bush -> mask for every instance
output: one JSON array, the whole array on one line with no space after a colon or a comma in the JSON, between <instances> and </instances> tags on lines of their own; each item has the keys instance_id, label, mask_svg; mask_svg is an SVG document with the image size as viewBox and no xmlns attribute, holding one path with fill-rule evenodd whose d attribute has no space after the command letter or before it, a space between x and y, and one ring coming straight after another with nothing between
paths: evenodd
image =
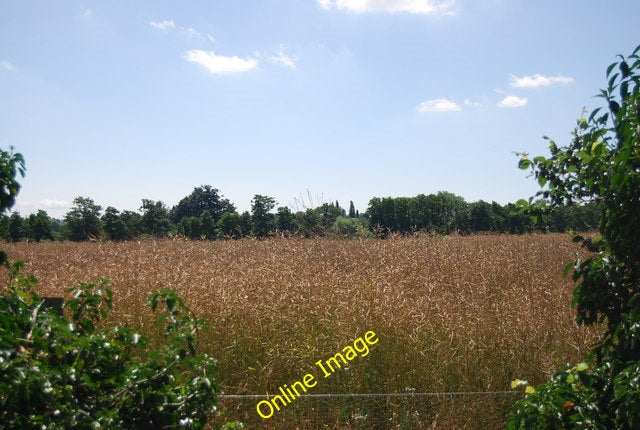
<instances>
[{"instance_id":1,"label":"bush","mask_svg":"<svg viewBox=\"0 0 640 430\"><path fill-rule=\"evenodd\" d=\"M507 428L640 428L640 230L638 226L640 219L640 59L638 46L630 57L610 65L607 70L608 88L599 94L608 103L609 113L600 114L601 109L594 110L589 117L579 119L571 145L560 147L550 140L551 158L537 157L530 159L525 155L520 161L520 168L531 169L543 189L538 192L539 201L519 201L519 206L536 217L557 206L595 202L600 204L599 235L594 238L575 236L574 241L582 244L590 253L590 257L566 266L567 274L573 266L572 279L577 282L572 303L577 309L577 322L584 325L603 324L604 334L585 363L570 367L555 374L551 380L534 388L525 383L513 385L525 385L528 395L514 406Z\"/></svg>"},{"instance_id":2,"label":"bush","mask_svg":"<svg viewBox=\"0 0 640 430\"><path fill-rule=\"evenodd\" d=\"M164 327L164 339L159 349L147 352L148 338L128 327L102 328L112 306L112 293L104 279L97 284L81 283L67 291L72 297L65 303L66 317L44 307L44 302L33 289L37 284L35 277L21 274L22 262L8 266L10 282L4 293L0 295L0 421L5 428L166 428L170 427L203 428L216 410L217 383L215 378L218 362L205 354L196 354L198 333L206 328L203 321L195 318L188 306L171 290L165 289L151 295L148 301L153 311L159 311L158 323ZM236 424L232 423L224 426L231 429Z\"/></svg>"},{"instance_id":3,"label":"bush","mask_svg":"<svg viewBox=\"0 0 640 430\"><path fill-rule=\"evenodd\" d=\"M357 218L348 218L339 216L335 221L331 229L331 232L339 237L354 238L373 237L373 233L369 230L363 221Z\"/></svg>"}]
</instances>

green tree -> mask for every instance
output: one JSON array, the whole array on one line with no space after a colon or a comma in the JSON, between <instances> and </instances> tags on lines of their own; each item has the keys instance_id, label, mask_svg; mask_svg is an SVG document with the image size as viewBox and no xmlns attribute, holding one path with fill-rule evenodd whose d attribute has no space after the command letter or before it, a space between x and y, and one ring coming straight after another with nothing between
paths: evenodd
<instances>
[{"instance_id":1,"label":"green tree","mask_svg":"<svg viewBox=\"0 0 640 430\"><path fill-rule=\"evenodd\" d=\"M138 236L142 234L143 230L142 223L142 215L137 212L129 210L125 210L120 214L120 218L124 224L127 238L133 238Z\"/></svg>"},{"instance_id":2,"label":"green tree","mask_svg":"<svg viewBox=\"0 0 640 430\"><path fill-rule=\"evenodd\" d=\"M163 202L143 199L141 208L142 214L141 225L144 233L157 237L164 237L170 232L172 225L167 208L166 207Z\"/></svg>"},{"instance_id":3,"label":"green tree","mask_svg":"<svg viewBox=\"0 0 640 430\"><path fill-rule=\"evenodd\" d=\"M199 217L188 216L190 217L183 217L179 222L177 227L180 234L184 235L184 237L194 240L200 239L203 235L202 223Z\"/></svg>"},{"instance_id":4,"label":"green tree","mask_svg":"<svg viewBox=\"0 0 640 430\"><path fill-rule=\"evenodd\" d=\"M587 325L602 323L604 332L587 361L560 371L548 382L535 387L527 386L528 396L514 405L508 428L604 428L640 429L640 228L640 59L638 46L629 58L622 57L607 69L608 87L599 94L607 102L608 113L597 107L589 116L578 120L571 143L560 147L551 139L549 143L550 157L539 156L531 159L526 153L519 162L520 168L530 169L542 188L537 194L537 199L517 202L521 209L537 217L556 207L599 201L602 209L599 222L599 235L595 237L574 236L574 241L582 244L590 253L588 258L578 259L567 267L567 272L573 267L572 279L576 282L573 301L577 314L577 323Z\"/></svg>"},{"instance_id":5,"label":"green tree","mask_svg":"<svg viewBox=\"0 0 640 430\"><path fill-rule=\"evenodd\" d=\"M240 216L240 233L241 237L245 237L250 235L251 234L252 224L252 218L251 214L247 211L244 211Z\"/></svg>"},{"instance_id":6,"label":"green tree","mask_svg":"<svg viewBox=\"0 0 640 430\"><path fill-rule=\"evenodd\" d=\"M286 232L290 233L296 230L296 220L295 216L288 207L278 207L276 215L276 223L277 229L281 232Z\"/></svg>"},{"instance_id":7,"label":"green tree","mask_svg":"<svg viewBox=\"0 0 640 430\"><path fill-rule=\"evenodd\" d=\"M224 212L231 212L235 211L235 207L228 199L224 199L217 189L213 188L209 185L204 185L195 188L189 196L184 197L176 206L171 209L170 213L170 217L173 223L177 224L181 218L190 216L195 217L199 217L207 209L213 218L214 222L217 222Z\"/></svg>"},{"instance_id":8,"label":"green tree","mask_svg":"<svg viewBox=\"0 0 640 430\"><path fill-rule=\"evenodd\" d=\"M75 241L83 241L93 237L99 237L102 232L102 223L100 217L101 206L95 204L92 199L84 197L77 197L73 201L74 205L70 211L66 214L65 219L66 228L68 232L69 239Z\"/></svg>"},{"instance_id":9,"label":"green tree","mask_svg":"<svg viewBox=\"0 0 640 430\"><path fill-rule=\"evenodd\" d=\"M242 236L242 219L240 215L235 211L233 212L226 212L222 214L222 215L216 224L216 228L219 235L226 238L230 238L237 239Z\"/></svg>"},{"instance_id":10,"label":"green tree","mask_svg":"<svg viewBox=\"0 0 640 430\"><path fill-rule=\"evenodd\" d=\"M120 213L115 207L110 206L105 209L105 212L102 217L103 229L109 240L120 241L128 239L129 237L127 233L126 226L120 215Z\"/></svg>"},{"instance_id":11,"label":"green tree","mask_svg":"<svg viewBox=\"0 0 640 430\"><path fill-rule=\"evenodd\" d=\"M261 195L255 195L251 203L252 230L254 235L259 238L267 237L273 226L274 214L271 213L276 204L275 198Z\"/></svg>"},{"instance_id":12,"label":"green tree","mask_svg":"<svg viewBox=\"0 0 640 430\"><path fill-rule=\"evenodd\" d=\"M35 241L48 240L53 240L53 226L51 218L50 218L45 210L38 210L36 214L31 214L28 218L28 227L29 237Z\"/></svg>"},{"instance_id":13,"label":"green tree","mask_svg":"<svg viewBox=\"0 0 640 430\"><path fill-rule=\"evenodd\" d=\"M356 218L356 212L355 207L353 201L350 201L350 203L348 215L349 218Z\"/></svg>"},{"instance_id":14,"label":"green tree","mask_svg":"<svg viewBox=\"0 0 640 430\"><path fill-rule=\"evenodd\" d=\"M322 220L319 214L316 210L309 208L304 212L300 212L296 214L297 221L299 226L299 231L301 235L308 238L309 237L319 236L323 234Z\"/></svg>"},{"instance_id":15,"label":"green tree","mask_svg":"<svg viewBox=\"0 0 640 430\"><path fill-rule=\"evenodd\" d=\"M202 229L203 234L207 239L212 240L216 239L217 237L216 223L212 215L208 210L204 210L200 215L199 219Z\"/></svg>"},{"instance_id":16,"label":"green tree","mask_svg":"<svg viewBox=\"0 0 640 430\"><path fill-rule=\"evenodd\" d=\"M26 169L23 156L19 153L15 153L13 147L10 147L9 151L0 150L0 213L4 213L13 206L16 197L20 189L20 185L17 180L18 175L24 177Z\"/></svg>"},{"instance_id":17,"label":"green tree","mask_svg":"<svg viewBox=\"0 0 640 430\"><path fill-rule=\"evenodd\" d=\"M23 239L27 237L27 227L24 220L19 213L14 211L9 218L8 235L9 240L13 242L18 242Z\"/></svg>"}]
</instances>

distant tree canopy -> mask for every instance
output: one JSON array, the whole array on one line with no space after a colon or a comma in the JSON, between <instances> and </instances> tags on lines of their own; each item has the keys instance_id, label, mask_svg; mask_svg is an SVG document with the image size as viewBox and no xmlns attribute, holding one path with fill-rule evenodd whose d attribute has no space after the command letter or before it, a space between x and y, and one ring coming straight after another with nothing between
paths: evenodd
<instances>
[{"instance_id":1,"label":"distant tree canopy","mask_svg":"<svg viewBox=\"0 0 640 430\"><path fill-rule=\"evenodd\" d=\"M443 234L481 232L512 233L522 233L534 230L560 232L572 230L579 231L587 231L596 229L600 210L598 204L590 203L568 207L558 207L541 218L535 223L528 217L515 213L515 205L509 204L503 206L495 202L489 203L482 201L468 203L461 197L445 191L434 194L426 195L422 194L411 198L404 197L392 198L375 198L371 199L367 213L371 228L384 235L389 232L404 233L419 231L429 231Z\"/></svg>"},{"instance_id":2,"label":"distant tree canopy","mask_svg":"<svg viewBox=\"0 0 640 430\"><path fill-rule=\"evenodd\" d=\"M556 207L539 218L535 223L528 217L518 213L514 204L503 205L493 202L480 201L468 203L460 196L444 191L429 195L421 194L414 197L373 197L365 213L360 214L351 200L347 211L341 207L339 202L323 203L314 208L296 212L284 206L277 207L277 202L273 197L256 194L251 202L251 212L237 213L234 205L222 196L217 189L203 184L169 210L162 201L143 199L139 211L119 210L109 205L102 213L102 207L87 197L77 197L72 208L62 220L52 219L43 209L24 218L18 213L0 214L0 238L15 242L23 240L67 240L80 241L92 239L127 240L142 236L158 237L178 236L194 240L237 239L248 236L263 238L273 235L311 237L321 236L344 237L386 237L389 233L408 234L423 231L440 234L485 232L518 234L535 231L555 232L595 230L601 209L596 203Z\"/></svg>"},{"instance_id":3,"label":"distant tree canopy","mask_svg":"<svg viewBox=\"0 0 640 430\"><path fill-rule=\"evenodd\" d=\"M202 186L194 188L193 192L189 195L183 198L176 206L172 208L169 214L172 222L176 224L183 218L188 217L199 217L205 210L209 212L213 219L214 223L218 221L224 212L233 212L237 209L228 199L224 199L219 193L219 190L208 185L202 185Z\"/></svg>"},{"instance_id":4,"label":"distant tree canopy","mask_svg":"<svg viewBox=\"0 0 640 430\"><path fill-rule=\"evenodd\" d=\"M83 241L93 237L98 238L102 232L102 222L100 218L101 206L95 204L92 199L84 197L78 197L73 200L74 206L65 216L65 224L67 231L68 238L73 241Z\"/></svg>"}]
</instances>

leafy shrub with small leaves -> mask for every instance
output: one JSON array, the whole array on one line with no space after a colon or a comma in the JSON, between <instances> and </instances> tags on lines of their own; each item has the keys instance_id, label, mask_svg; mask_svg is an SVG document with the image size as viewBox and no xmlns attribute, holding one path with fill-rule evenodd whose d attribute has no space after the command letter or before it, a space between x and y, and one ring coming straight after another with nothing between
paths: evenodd
<instances>
[{"instance_id":1,"label":"leafy shrub with small leaves","mask_svg":"<svg viewBox=\"0 0 640 430\"><path fill-rule=\"evenodd\" d=\"M9 284L0 296L0 428L43 428L52 429L75 428L204 428L216 410L217 383L215 379L218 362L205 354L197 354L198 333L207 327L172 290L164 289L151 295L148 300L152 310L159 313L157 322L165 328L163 346L148 352L149 341L147 337L127 327L106 328L105 320L112 306L112 291L107 288L107 280L102 279L97 284L81 283L67 291L72 297L65 303L67 317L44 307L44 302L34 290L38 280L21 272L22 262L5 265L9 271ZM239 428L241 424L229 423L224 428Z\"/></svg>"},{"instance_id":2,"label":"leafy shrub with small leaves","mask_svg":"<svg viewBox=\"0 0 640 430\"><path fill-rule=\"evenodd\" d=\"M630 56L610 65L607 70L608 87L598 95L607 102L609 112L603 113L601 108L596 109L587 117L579 120L570 146L560 147L550 140L551 158L537 157L531 159L525 154L518 166L531 170L542 188L537 194L540 199L517 202L524 212L537 216L554 207L585 202L598 202L603 208L599 223L599 235L592 237L575 236L573 241L581 243L592 255L568 265L565 272L573 271L572 279L576 284L573 303L577 311L577 322L584 325L603 324L604 333L585 363L565 369L555 374L550 381L534 388L521 381L514 381L514 385L525 385L527 396L513 406L507 428L555 428L640 429L640 227L640 92L640 45Z\"/></svg>"}]
</instances>

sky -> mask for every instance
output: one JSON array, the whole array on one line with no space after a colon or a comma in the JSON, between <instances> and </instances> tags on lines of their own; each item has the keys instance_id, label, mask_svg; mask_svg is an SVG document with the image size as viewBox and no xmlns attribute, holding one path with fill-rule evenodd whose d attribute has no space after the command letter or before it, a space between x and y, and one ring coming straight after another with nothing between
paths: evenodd
<instances>
[{"instance_id":1,"label":"sky","mask_svg":"<svg viewBox=\"0 0 640 430\"><path fill-rule=\"evenodd\" d=\"M212 185L241 211L249 210L254 194L273 196L280 205L299 209L337 200L347 209L351 200L362 213L372 197L411 196L447 191L471 200L495 201L504 204L534 195L538 184L517 167L517 152L547 155L546 135L567 144L581 111L602 105L594 95L606 85L605 70L618 54L629 55L640 42L640 2L633 0L600 1L592 0L541 1L499 0L229 0L169 1L0 0L0 149L12 147L25 156L27 171L14 209L25 215L44 208L53 217L63 218L77 196L89 197L104 208L139 210L142 199L161 200L170 208L199 185Z\"/></svg>"}]
</instances>

